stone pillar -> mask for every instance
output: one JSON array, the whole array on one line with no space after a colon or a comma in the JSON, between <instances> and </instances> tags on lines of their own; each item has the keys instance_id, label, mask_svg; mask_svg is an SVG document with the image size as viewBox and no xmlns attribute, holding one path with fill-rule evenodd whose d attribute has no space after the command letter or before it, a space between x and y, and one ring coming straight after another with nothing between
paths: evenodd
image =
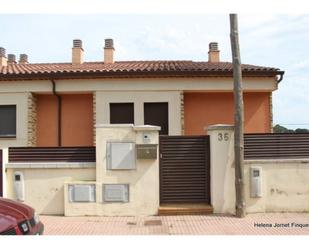
<instances>
[{"instance_id":1,"label":"stone pillar","mask_svg":"<svg viewBox=\"0 0 309 249\"><path fill-rule=\"evenodd\" d=\"M210 146L211 156L210 154L211 161L210 165L211 191L211 203L214 209L214 213L235 213L235 176L234 153L234 125L225 125L219 124L217 125L212 125L205 128L210 136Z\"/></svg>"},{"instance_id":2,"label":"stone pillar","mask_svg":"<svg viewBox=\"0 0 309 249\"><path fill-rule=\"evenodd\" d=\"M135 126L131 124L98 124L96 133L96 166L97 202L98 206L94 215L110 215L114 216L121 215L127 216L138 215L156 215L159 207L159 157L158 148L160 127L147 125ZM107 155L107 146L109 142L129 142L134 144L135 148L135 169L108 169L107 165L109 156L112 158L113 154ZM124 203L120 202L104 202L103 193L103 184L125 184L129 185L129 201ZM157 152L156 157L151 159L139 158L137 155L137 146L148 146L154 146ZM123 161L130 159L123 158Z\"/></svg>"},{"instance_id":3,"label":"stone pillar","mask_svg":"<svg viewBox=\"0 0 309 249\"><path fill-rule=\"evenodd\" d=\"M185 129L184 114L184 91L181 91L180 94L180 108L181 124L181 135L185 135Z\"/></svg>"},{"instance_id":4,"label":"stone pillar","mask_svg":"<svg viewBox=\"0 0 309 249\"><path fill-rule=\"evenodd\" d=\"M30 146L36 146L37 140L37 135L36 137L37 129L37 101L36 96L32 93L28 93L28 98L27 102L28 106L28 114L27 112L28 120L28 125L27 130L28 134L27 145Z\"/></svg>"},{"instance_id":5,"label":"stone pillar","mask_svg":"<svg viewBox=\"0 0 309 249\"><path fill-rule=\"evenodd\" d=\"M93 93L93 144L95 147L96 143L96 121L97 123L96 118L96 114L97 112L96 107L97 109L96 102L96 94L98 93L94 92Z\"/></svg>"},{"instance_id":6,"label":"stone pillar","mask_svg":"<svg viewBox=\"0 0 309 249\"><path fill-rule=\"evenodd\" d=\"M273 133L273 105L272 96L272 92L270 92L269 99L269 109L270 125L270 132Z\"/></svg>"}]
</instances>

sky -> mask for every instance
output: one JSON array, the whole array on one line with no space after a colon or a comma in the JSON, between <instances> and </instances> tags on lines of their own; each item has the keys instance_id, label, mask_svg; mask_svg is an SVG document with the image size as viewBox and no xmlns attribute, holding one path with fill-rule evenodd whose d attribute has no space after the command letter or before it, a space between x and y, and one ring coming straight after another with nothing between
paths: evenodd
<instances>
[{"instance_id":1,"label":"sky","mask_svg":"<svg viewBox=\"0 0 309 249\"><path fill-rule=\"evenodd\" d=\"M7 53L19 54L24 53L28 54L31 63L49 62L69 62L71 58L72 39L80 38L83 42L86 61L101 61L103 57L104 38L114 38L115 60L183 60L208 61L208 43L216 40L219 44L221 61L231 61L231 53L229 33L229 14L170 14L92 14L88 15L74 14L0 14L1 33L0 40L0 47L6 48ZM279 124L291 128L309 128L309 51L307 47L309 43L309 14L252 14L240 13L238 17L240 42L241 58L242 63L280 68L285 71L283 80L273 95L273 104L274 124Z\"/></svg>"}]
</instances>

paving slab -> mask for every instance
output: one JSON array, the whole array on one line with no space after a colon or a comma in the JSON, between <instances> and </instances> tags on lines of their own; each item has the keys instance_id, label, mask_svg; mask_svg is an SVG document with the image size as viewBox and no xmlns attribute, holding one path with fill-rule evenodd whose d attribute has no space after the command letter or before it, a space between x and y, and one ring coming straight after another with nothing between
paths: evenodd
<instances>
[{"instance_id":1,"label":"paving slab","mask_svg":"<svg viewBox=\"0 0 309 249\"><path fill-rule=\"evenodd\" d=\"M262 213L258 214L251 214L242 219L229 215L194 215L172 216L154 216L132 217L74 217L52 216L41 216L41 219L45 226L45 235L309 235L309 213Z\"/></svg>"}]
</instances>

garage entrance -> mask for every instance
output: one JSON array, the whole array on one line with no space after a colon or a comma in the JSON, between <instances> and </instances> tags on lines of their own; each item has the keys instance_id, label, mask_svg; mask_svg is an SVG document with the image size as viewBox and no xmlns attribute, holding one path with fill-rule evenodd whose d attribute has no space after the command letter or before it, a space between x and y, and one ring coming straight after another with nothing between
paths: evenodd
<instances>
[{"instance_id":1,"label":"garage entrance","mask_svg":"<svg viewBox=\"0 0 309 249\"><path fill-rule=\"evenodd\" d=\"M210 204L210 155L209 136L205 135L201 136L160 136L160 204L175 203L199 203Z\"/></svg>"}]
</instances>

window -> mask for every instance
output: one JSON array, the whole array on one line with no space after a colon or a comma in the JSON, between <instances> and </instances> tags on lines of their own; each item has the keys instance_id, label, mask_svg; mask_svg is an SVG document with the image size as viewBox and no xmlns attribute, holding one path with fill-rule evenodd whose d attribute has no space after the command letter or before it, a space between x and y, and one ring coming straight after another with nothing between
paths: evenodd
<instances>
[{"instance_id":1,"label":"window","mask_svg":"<svg viewBox=\"0 0 309 249\"><path fill-rule=\"evenodd\" d=\"M163 102L161 103L144 103L144 124L147 125L154 125L162 127L159 133L161 135L168 135L169 133L168 118L168 104L167 102Z\"/></svg>"},{"instance_id":2,"label":"window","mask_svg":"<svg viewBox=\"0 0 309 249\"><path fill-rule=\"evenodd\" d=\"M134 124L134 104L132 103L110 103L110 123L113 124Z\"/></svg>"},{"instance_id":3,"label":"window","mask_svg":"<svg viewBox=\"0 0 309 249\"><path fill-rule=\"evenodd\" d=\"M1 105L0 108L0 137L16 137L16 105Z\"/></svg>"}]
</instances>

